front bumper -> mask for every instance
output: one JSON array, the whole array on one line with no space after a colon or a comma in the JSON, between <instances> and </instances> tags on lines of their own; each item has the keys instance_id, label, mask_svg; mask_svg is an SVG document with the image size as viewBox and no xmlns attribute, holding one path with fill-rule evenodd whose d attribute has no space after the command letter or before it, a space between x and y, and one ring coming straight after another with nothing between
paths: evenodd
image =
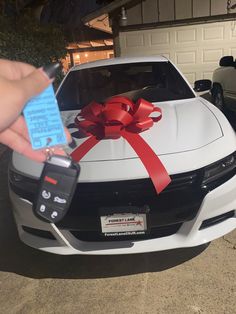
<instances>
[{"instance_id":1,"label":"front bumper","mask_svg":"<svg viewBox=\"0 0 236 314\"><path fill-rule=\"evenodd\" d=\"M65 255L78 254L95 254L99 255L112 254L126 254L150 252L180 248L197 246L209 242L230 232L236 228L236 175L225 183L210 192L204 197L197 214L192 220L184 222L176 233L172 235L164 237L145 240L114 241L108 242L89 242L78 240L70 231L62 229L53 224L45 223L34 216L32 209L32 204L28 201L20 198L12 191L10 191L10 196L13 204L14 214L16 221L20 238L23 242L32 247L48 252ZM53 239L48 239L31 234L25 231L23 226L44 231L52 235ZM208 223L215 217L215 224ZM203 224L206 227L202 228Z\"/></svg>"}]
</instances>

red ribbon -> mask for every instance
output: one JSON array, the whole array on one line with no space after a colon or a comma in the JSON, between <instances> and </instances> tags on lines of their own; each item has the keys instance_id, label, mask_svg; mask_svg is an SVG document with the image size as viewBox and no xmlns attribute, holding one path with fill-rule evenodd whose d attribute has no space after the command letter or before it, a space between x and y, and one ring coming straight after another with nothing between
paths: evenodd
<instances>
[{"instance_id":1,"label":"red ribbon","mask_svg":"<svg viewBox=\"0 0 236 314\"><path fill-rule=\"evenodd\" d=\"M155 153L151 148L138 133L142 132L152 127L154 123L159 121L162 117L161 109L143 99L139 99L136 103L134 103L126 97L116 96L109 99L104 105L94 102L91 103L82 109L80 113L75 119L75 123L79 130L83 132L86 136L90 136L86 141L73 151L71 155L74 160L78 162L102 139L117 139L121 137L126 139L140 158L146 169L158 194L171 182L171 180L165 168ZM160 113L157 117L149 117L149 115L154 112Z\"/></svg>"}]
</instances>

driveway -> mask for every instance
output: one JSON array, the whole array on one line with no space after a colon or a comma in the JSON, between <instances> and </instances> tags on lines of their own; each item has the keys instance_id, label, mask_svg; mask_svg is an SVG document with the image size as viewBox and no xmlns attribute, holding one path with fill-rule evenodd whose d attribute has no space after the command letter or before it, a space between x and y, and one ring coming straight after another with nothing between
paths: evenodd
<instances>
[{"instance_id":1,"label":"driveway","mask_svg":"<svg viewBox=\"0 0 236 314\"><path fill-rule=\"evenodd\" d=\"M37 251L22 244L18 239L10 207L7 191L7 164L11 154L4 147L0 147L0 246L1 250L0 263L0 314L23 313L41 314L60 313L78 313L82 314L99 313L126 313L137 314L142 313L175 314L232 314L236 313L236 231L206 246L147 254L116 256L59 256Z\"/></svg>"}]
</instances>

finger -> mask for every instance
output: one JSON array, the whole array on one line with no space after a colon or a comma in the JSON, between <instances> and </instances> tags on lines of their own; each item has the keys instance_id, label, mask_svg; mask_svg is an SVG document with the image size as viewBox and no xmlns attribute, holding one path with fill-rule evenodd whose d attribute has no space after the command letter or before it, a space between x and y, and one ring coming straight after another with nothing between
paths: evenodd
<instances>
[{"instance_id":1,"label":"finger","mask_svg":"<svg viewBox=\"0 0 236 314\"><path fill-rule=\"evenodd\" d=\"M59 155L66 156L67 155L63 148L61 147L54 147L52 148L53 154L54 155Z\"/></svg>"},{"instance_id":2,"label":"finger","mask_svg":"<svg viewBox=\"0 0 236 314\"><path fill-rule=\"evenodd\" d=\"M64 128L67 140L68 143L71 143L72 139L71 135L69 131L65 126Z\"/></svg>"},{"instance_id":3,"label":"finger","mask_svg":"<svg viewBox=\"0 0 236 314\"><path fill-rule=\"evenodd\" d=\"M10 129L21 136L27 141L30 142L30 140L27 127L25 120L23 116L21 116L11 125ZM53 150L54 154L60 155L64 155L65 156L66 154L63 148L61 147L54 147ZM68 142L71 142L71 136L67 128L65 126L64 128L66 135L66 137ZM44 155L46 154L45 151L46 150L40 150L38 151L42 151Z\"/></svg>"},{"instance_id":4,"label":"finger","mask_svg":"<svg viewBox=\"0 0 236 314\"><path fill-rule=\"evenodd\" d=\"M31 146L30 142L28 142L25 138L21 136L17 133L10 129L8 129L0 133L0 142L6 145L15 151L33 160L38 162L42 162L46 160L46 155L44 151L34 151Z\"/></svg>"},{"instance_id":5,"label":"finger","mask_svg":"<svg viewBox=\"0 0 236 314\"><path fill-rule=\"evenodd\" d=\"M32 149L31 144L25 137L23 137L18 133L10 129L9 129L2 132L0 134L0 141L1 143L6 145L12 149L13 150L31 159L38 162L43 162L46 160L47 156L46 152L44 149L36 151ZM56 147L54 148L53 149L53 153L57 155L63 155L63 156L67 155L63 148L61 147Z\"/></svg>"},{"instance_id":6,"label":"finger","mask_svg":"<svg viewBox=\"0 0 236 314\"><path fill-rule=\"evenodd\" d=\"M52 82L43 71L42 68L34 71L30 74L21 80L11 81L0 77L0 88L1 102L1 106L5 110L1 113L0 120L0 131L4 130L14 122L20 114L26 102L31 98L35 96L41 92Z\"/></svg>"},{"instance_id":7,"label":"finger","mask_svg":"<svg viewBox=\"0 0 236 314\"><path fill-rule=\"evenodd\" d=\"M53 81L53 79L50 79L47 75L43 70L44 69L40 68L32 72L31 73L20 80L16 81L12 81L14 82L12 83L16 85L18 89L21 89L23 97L24 102L28 101L31 98L37 95L49 86Z\"/></svg>"},{"instance_id":8,"label":"finger","mask_svg":"<svg viewBox=\"0 0 236 314\"><path fill-rule=\"evenodd\" d=\"M0 59L0 76L12 80L18 80L28 75L33 71L35 70L35 67L29 64L21 62L13 61L8 60Z\"/></svg>"},{"instance_id":9,"label":"finger","mask_svg":"<svg viewBox=\"0 0 236 314\"><path fill-rule=\"evenodd\" d=\"M15 77L11 79L20 79L28 75L37 69L33 66L29 64L21 62L13 61L14 73L14 75Z\"/></svg>"},{"instance_id":10,"label":"finger","mask_svg":"<svg viewBox=\"0 0 236 314\"><path fill-rule=\"evenodd\" d=\"M19 116L15 121L10 127L10 129L24 137L26 140L30 141L30 139L27 127L25 120L23 116ZM70 133L66 127L64 127L64 129L66 136L67 142L70 143L72 139Z\"/></svg>"},{"instance_id":11,"label":"finger","mask_svg":"<svg viewBox=\"0 0 236 314\"><path fill-rule=\"evenodd\" d=\"M30 140L26 123L24 118L21 114L10 127L11 130L17 133L23 137L28 141L30 141Z\"/></svg>"}]
</instances>

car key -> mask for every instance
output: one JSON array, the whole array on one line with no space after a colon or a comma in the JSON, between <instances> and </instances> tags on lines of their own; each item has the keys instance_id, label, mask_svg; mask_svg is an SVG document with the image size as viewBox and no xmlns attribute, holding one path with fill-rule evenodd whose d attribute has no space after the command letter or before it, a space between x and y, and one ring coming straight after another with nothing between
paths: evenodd
<instances>
[{"instance_id":1,"label":"car key","mask_svg":"<svg viewBox=\"0 0 236 314\"><path fill-rule=\"evenodd\" d=\"M33 210L37 217L38 217L49 222L56 223L63 219L69 209L75 190L80 170L80 168L78 164L72 161L70 157L66 156L56 155L52 155L45 163L40 179L39 189L37 195L33 204Z\"/></svg>"}]
</instances>

